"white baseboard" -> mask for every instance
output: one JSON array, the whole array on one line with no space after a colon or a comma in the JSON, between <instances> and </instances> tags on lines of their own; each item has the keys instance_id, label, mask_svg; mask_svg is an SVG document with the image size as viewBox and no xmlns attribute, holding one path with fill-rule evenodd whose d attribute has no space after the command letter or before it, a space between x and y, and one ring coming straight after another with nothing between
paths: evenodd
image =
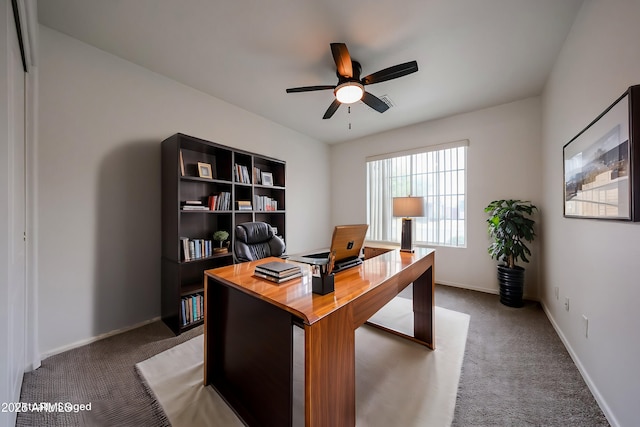
<instances>
[{"instance_id":1,"label":"white baseboard","mask_svg":"<svg viewBox=\"0 0 640 427\"><path fill-rule=\"evenodd\" d=\"M462 284L453 282L443 281L437 281L436 284L454 287L476 291L490 294L499 295L499 289L491 289L479 287L471 286L466 284ZM523 296L524 299L532 301L539 301L539 298L536 296L529 295L525 293Z\"/></svg>"},{"instance_id":2,"label":"white baseboard","mask_svg":"<svg viewBox=\"0 0 640 427\"><path fill-rule=\"evenodd\" d=\"M544 302L540 301L542 308L557 334L561 340L586 383L608 421L612 427L619 427L620 425L607 403L592 380L576 353L554 319Z\"/></svg>"},{"instance_id":3,"label":"white baseboard","mask_svg":"<svg viewBox=\"0 0 640 427\"><path fill-rule=\"evenodd\" d=\"M473 286L454 282L444 281L436 281L436 284L470 290L486 293L493 294L499 294L499 291L496 289L490 289Z\"/></svg>"},{"instance_id":4,"label":"white baseboard","mask_svg":"<svg viewBox=\"0 0 640 427\"><path fill-rule=\"evenodd\" d=\"M158 316L149 320L144 321L134 325L119 329L115 330L93 337L75 342L52 350L46 352L41 355L41 360L43 360L54 355L76 348L113 336L138 328L157 321L162 318Z\"/></svg>"}]
</instances>

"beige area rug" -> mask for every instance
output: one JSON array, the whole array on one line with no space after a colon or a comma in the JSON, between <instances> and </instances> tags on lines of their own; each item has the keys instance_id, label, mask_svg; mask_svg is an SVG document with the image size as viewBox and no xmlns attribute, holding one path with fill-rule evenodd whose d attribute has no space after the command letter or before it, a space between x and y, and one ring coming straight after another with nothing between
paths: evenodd
<instances>
[{"instance_id":1,"label":"beige area rug","mask_svg":"<svg viewBox=\"0 0 640 427\"><path fill-rule=\"evenodd\" d=\"M436 350L432 351L420 345L366 325L356 330L356 399L357 425L370 427L395 425L402 426L448 426L452 423L469 322L469 315L436 307ZM139 372L174 427L191 426L244 426L212 387L203 387L203 336L201 335L136 365ZM294 403L293 416L294 426L304 426L304 331L294 326ZM413 331L412 301L398 296L375 315L372 320L403 332Z\"/></svg>"}]
</instances>

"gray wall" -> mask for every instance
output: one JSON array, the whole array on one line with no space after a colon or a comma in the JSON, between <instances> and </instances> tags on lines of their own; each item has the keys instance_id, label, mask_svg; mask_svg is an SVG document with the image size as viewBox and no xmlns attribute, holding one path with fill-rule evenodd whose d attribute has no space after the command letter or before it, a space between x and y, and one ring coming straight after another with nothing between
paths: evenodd
<instances>
[{"instance_id":1,"label":"gray wall","mask_svg":"<svg viewBox=\"0 0 640 427\"><path fill-rule=\"evenodd\" d=\"M584 3L548 80L543 96L543 192L544 196L543 261L544 280L541 295L545 309L612 424L623 426L637 426L639 421L638 409L640 392L640 334L636 331L640 321L640 283L638 279L640 254L640 224L592 220L563 218L562 147L597 116L631 85L640 84L640 24L640 2L636 0L588 1ZM587 339L581 315L586 315L590 321ZM563 304L566 297L570 298L570 310L566 311ZM559 299L554 296L554 287L559 287Z\"/></svg>"},{"instance_id":2,"label":"gray wall","mask_svg":"<svg viewBox=\"0 0 640 427\"><path fill-rule=\"evenodd\" d=\"M540 128L541 124L540 99L537 97L411 126L331 147L332 191L333 198L332 223L366 222L366 156L375 155L452 142L465 139L469 140L467 155L467 248L436 247L436 280L440 283L497 293L498 288L496 277L496 262L489 257L487 250L489 244L484 207L493 200L507 198L529 200L538 205L541 200ZM529 264L521 263L527 269L525 292L527 296L537 298L538 268L539 258L536 241L531 247L534 253ZM538 223L538 230L544 225Z\"/></svg>"},{"instance_id":3,"label":"gray wall","mask_svg":"<svg viewBox=\"0 0 640 427\"><path fill-rule=\"evenodd\" d=\"M331 225L366 221L364 157L371 155L466 139L470 140L468 176L469 199L467 209L469 245L464 249L437 248L437 280L442 282L496 293L495 264L488 256L483 207L493 198L527 198L542 208L537 218L539 236L527 272L527 295L541 298L543 306L612 424L626 427L636 424L640 374L640 336L634 331L640 320L636 305L640 298L637 261L640 257L640 225L562 218L562 146L632 84L640 83L639 25L640 3L636 0L586 0L552 72L542 96L401 129L330 147L41 26L38 180L40 291L40 347L45 352L72 346L109 331L126 327L159 315L159 141L177 131L288 160L288 231L290 252L325 246ZM314 195L305 190L313 176L332 176L325 188L314 179ZM589 338L584 337L583 314L589 317ZM564 311L563 298L571 298L570 311ZM553 288L560 288L560 299L554 297Z\"/></svg>"},{"instance_id":4,"label":"gray wall","mask_svg":"<svg viewBox=\"0 0 640 427\"><path fill-rule=\"evenodd\" d=\"M135 325L160 315L160 142L177 131L287 161L287 242L290 253L325 246L330 234L328 196L329 184L313 178L329 174L329 147L324 144L85 44L46 27L40 26L40 81L38 169L39 248L40 348L46 354L78 345L106 333Z\"/></svg>"}]
</instances>

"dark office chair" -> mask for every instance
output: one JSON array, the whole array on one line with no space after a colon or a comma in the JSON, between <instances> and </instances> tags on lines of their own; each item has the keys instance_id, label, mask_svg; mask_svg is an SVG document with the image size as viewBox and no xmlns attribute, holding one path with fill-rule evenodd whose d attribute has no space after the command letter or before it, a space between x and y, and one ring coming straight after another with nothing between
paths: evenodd
<instances>
[{"instance_id":1,"label":"dark office chair","mask_svg":"<svg viewBox=\"0 0 640 427\"><path fill-rule=\"evenodd\" d=\"M236 226L235 231L235 243L234 250L237 261L242 262L251 261L271 256L279 257L284 253L286 248L285 243L282 239L276 236L272 228L269 224L262 222L247 222Z\"/></svg>"}]
</instances>

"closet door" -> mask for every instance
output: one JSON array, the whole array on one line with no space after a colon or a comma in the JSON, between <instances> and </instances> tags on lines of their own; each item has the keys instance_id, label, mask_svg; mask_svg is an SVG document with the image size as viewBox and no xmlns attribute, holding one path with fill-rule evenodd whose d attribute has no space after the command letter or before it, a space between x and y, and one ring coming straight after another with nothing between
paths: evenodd
<instances>
[{"instance_id":1,"label":"closet door","mask_svg":"<svg viewBox=\"0 0 640 427\"><path fill-rule=\"evenodd\" d=\"M0 323L4 325L4 333L0 333L0 339L7 344L1 351L7 353L0 355L0 359L6 357L6 365L1 367L3 371L1 376L6 377L6 381L0 381L3 388L0 394L1 400L5 402L18 402L26 363L26 246L25 238L26 222L25 161L25 74L17 34L10 2L4 2L0 16L5 23L2 39L8 41L5 45L8 49L3 52L0 64L4 69L0 72L2 83L6 91L6 104L0 106L3 116L2 120L7 126L1 131L6 137L6 146L1 149L7 154L0 167L4 172L0 184L7 190L2 192L6 199L6 216L2 219L2 234L6 234L6 252L1 250L2 264L7 265L6 274L0 284L6 293L6 304L3 308ZM2 419L2 424L14 425L16 413L12 412Z\"/></svg>"}]
</instances>

